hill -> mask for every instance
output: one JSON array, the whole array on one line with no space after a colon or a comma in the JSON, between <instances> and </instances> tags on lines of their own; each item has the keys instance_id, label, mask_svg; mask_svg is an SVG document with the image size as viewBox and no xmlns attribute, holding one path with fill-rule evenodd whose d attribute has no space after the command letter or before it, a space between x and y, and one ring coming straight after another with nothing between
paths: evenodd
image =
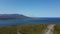
<instances>
[{"instance_id":1,"label":"hill","mask_svg":"<svg viewBox=\"0 0 60 34\"><path fill-rule=\"evenodd\" d=\"M23 15L15 14L0 14L0 20L12 19L31 19L31 18Z\"/></svg>"}]
</instances>

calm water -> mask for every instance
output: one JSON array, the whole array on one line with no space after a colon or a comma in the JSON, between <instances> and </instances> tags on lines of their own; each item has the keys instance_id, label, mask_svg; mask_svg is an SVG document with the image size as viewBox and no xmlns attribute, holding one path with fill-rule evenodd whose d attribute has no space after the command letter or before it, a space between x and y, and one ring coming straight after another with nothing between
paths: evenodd
<instances>
[{"instance_id":1,"label":"calm water","mask_svg":"<svg viewBox=\"0 0 60 34\"><path fill-rule=\"evenodd\" d=\"M0 20L0 26L5 26L16 25L16 20Z\"/></svg>"},{"instance_id":2,"label":"calm water","mask_svg":"<svg viewBox=\"0 0 60 34\"><path fill-rule=\"evenodd\" d=\"M13 26L26 24L60 24L60 19L48 19L50 20L47 19L45 20L34 20L36 21L28 20L0 20L0 26Z\"/></svg>"}]
</instances>

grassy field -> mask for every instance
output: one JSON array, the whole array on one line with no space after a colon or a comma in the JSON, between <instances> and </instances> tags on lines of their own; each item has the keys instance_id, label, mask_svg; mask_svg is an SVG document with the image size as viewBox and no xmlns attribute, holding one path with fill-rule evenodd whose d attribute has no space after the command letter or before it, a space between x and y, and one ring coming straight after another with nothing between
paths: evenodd
<instances>
[{"instance_id":1,"label":"grassy field","mask_svg":"<svg viewBox=\"0 0 60 34\"><path fill-rule=\"evenodd\" d=\"M54 31L54 34L60 34L60 24L56 24Z\"/></svg>"},{"instance_id":2,"label":"grassy field","mask_svg":"<svg viewBox=\"0 0 60 34\"><path fill-rule=\"evenodd\" d=\"M6 27L1 27L0 30L0 34L17 34L18 30L20 33L31 34L42 34L43 30L45 29L47 25L45 24L39 24L35 25L22 25L18 26Z\"/></svg>"},{"instance_id":3,"label":"grassy field","mask_svg":"<svg viewBox=\"0 0 60 34\"><path fill-rule=\"evenodd\" d=\"M11 26L13 27L0 27L0 34L18 34L16 33L17 31L17 30L16 26Z\"/></svg>"},{"instance_id":4,"label":"grassy field","mask_svg":"<svg viewBox=\"0 0 60 34\"><path fill-rule=\"evenodd\" d=\"M23 32L25 32L27 34L42 34L43 30L45 29L47 25L45 24L38 24L40 25L36 24L38 25L24 25L26 26L22 25L24 26L19 26L17 27L18 31L22 33Z\"/></svg>"},{"instance_id":5,"label":"grassy field","mask_svg":"<svg viewBox=\"0 0 60 34\"><path fill-rule=\"evenodd\" d=\"M4 27L0 27L0 34L17 34L17 32L28 34L42 34L45 29L46 29L47 25L48 24L37 24L33 25L24 25L14 26ZM56 26L54 28L54 34L60 34L60 24L56 24Z\"/></svg>"},{"instance_id":6,"label":"grassy field","mask_svg":"<svg viewBox=\"0 0 60 34\"><path fill-rule=\"evenodd\" d=\"M47 26L47 24L36 24L34 25L25 25L13 26L1 27L0 28L0 34L17 34L17 32L28 34L43 34L43 32ZM60 24L56 24L54 28L54 34L60 34Z\"/></svg>"}]
</instances>

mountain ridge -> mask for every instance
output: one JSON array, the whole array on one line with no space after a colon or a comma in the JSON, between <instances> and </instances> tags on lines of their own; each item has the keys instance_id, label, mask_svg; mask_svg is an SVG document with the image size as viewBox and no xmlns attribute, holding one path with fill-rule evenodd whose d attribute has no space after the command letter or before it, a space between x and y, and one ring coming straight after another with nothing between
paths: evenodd
<instances>
[{"instance_id":1,"label":"mountain ridge","mask_svg":"<svg viewBox=\"0 0 60 34\"><path fill-rule=\"evenodd\" d=\"M37 18L30 17L20 14L0 14L0 20L8 20L12 19L21 20L37 20Z\"/></svg>"},{"instance_id":2,"label":"mountain ridge","mask_svg":"<svg viewBox=\"0 0 60 34\"><path fill-rule=\"evenodd\" d=\"M23 15L17 14L0 14L0 19L26 19L30 17L28 17Z\"/></svg>"}]
</instances>

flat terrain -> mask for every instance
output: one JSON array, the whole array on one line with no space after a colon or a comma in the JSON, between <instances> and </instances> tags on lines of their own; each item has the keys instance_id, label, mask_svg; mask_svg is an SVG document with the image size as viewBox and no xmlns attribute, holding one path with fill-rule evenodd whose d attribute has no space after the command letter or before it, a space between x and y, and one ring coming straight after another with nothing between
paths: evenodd
<instances>
[{"instance_id":1,"label":"flat terrain","mask_svg":"<svg viewBox=\"0 0 60 34\"><path fill-rule=\"evenodd\" d=\"M0 30L0 34L17 34L17 32L28 34L42 34L43 30L45 29L47 25L45 24L38 24L36 25L22 25L18 26L6 27L1 27Z\"/></svg>"},{"instance_id":2,"label":"flat terrain","mask_svg":"<svg viewBox=\"0 0 60 34\"><path fill-rule=\"evenodd\" d=\"M38 24L36 25L27 25L23 26L25 25L21 26L18 26L17 29L20 33L24 33L25 32L27 34L42 34L44 29L47 27L47 24Z\"/></svg>"},{"instance_id":3,"label":"flat terrain","mask_svg":"<svg viewBox=\"0 0 60 34\"><path fill-rule=\"evenodd\" d=\"M54 30L54 28L55 24L52 24L48 25L44 32L44 34L53 34Z\"/></svg>"},{"instance_id":4,"label":"flat terrain","mask_svg":"<svg viewBox=\"0 0 60 34\"><path fill-rule=\"evenodd\" d=\"M11 26L13 27L8 26L10 27L0 27L0 34L16 34L17 30L16 26Z\"/></svg>"},{"instance_id":5,"label":"flat terrain","mask_svg":"<svg viewBox=\"0 0 60 34\"><path fill-rule=\"evenodd\" d=\"M33 25L25 25L13 26L4 27L0 27L0 34L17 34L17 32L21 33L30 34L43 34L44 30L47 28L47 24L37 24ZM54 34L60 34L60 24L56 24L54 28ZM49 24L48 23L48 25L49 25Z\"/></svg>"},{"instance_id":6,"label":"flat terrain","mask_svg":"<svg viewBox=\"0 0 60 34\"><path fill-rule=\"evenodd\" d=\"M60 24L56 24L55 28L54 26L55 30L54 28L54 34L60 34Z\"/></svg>"}]
</instances>

